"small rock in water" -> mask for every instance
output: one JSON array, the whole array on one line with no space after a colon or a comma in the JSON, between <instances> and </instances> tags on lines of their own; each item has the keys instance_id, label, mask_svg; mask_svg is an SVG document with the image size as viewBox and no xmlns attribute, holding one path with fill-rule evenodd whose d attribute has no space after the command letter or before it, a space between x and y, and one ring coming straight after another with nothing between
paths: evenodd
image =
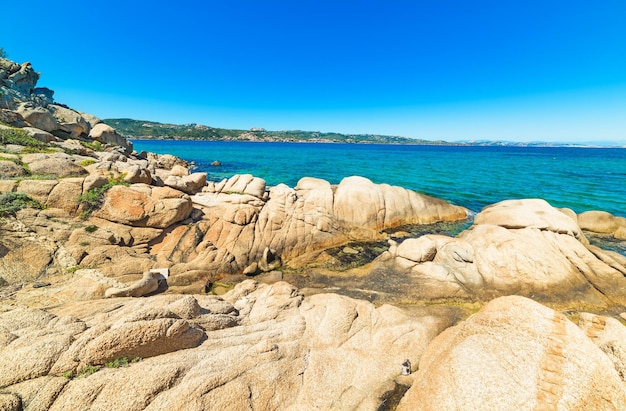
<instances>
[{"instance_id":1,"label":"small rock in water","mask_svg":"<svg viewBox=\"0 0 626 411\"><path fill-rule=\"evenodd\" d=\"M216 160L217 161L213 161L211 164L211 166L221 166L222 164L221 162Z\"/></svg>"}]
</instances>

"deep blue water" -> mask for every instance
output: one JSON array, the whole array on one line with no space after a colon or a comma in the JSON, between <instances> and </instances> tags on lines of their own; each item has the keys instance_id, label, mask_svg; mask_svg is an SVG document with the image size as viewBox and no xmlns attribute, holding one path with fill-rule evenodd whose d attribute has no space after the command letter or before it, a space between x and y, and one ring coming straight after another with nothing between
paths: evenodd
<instances>
[{"instance_id":1,"label":"deep blue water","mask_svg":"<svg viewBox=\"0 0 626 411\"><path fill-rule=\"evenodd\" d=\"M588 210L603 210L619 216L626 216L626 149L612 148L528 147L481 147L402 145L374 145L299 143L273 143L133 140L135 149L163 154L168 153L196 163L198 171L208 172L208 179L217 181L235 174L249 173L262 178L270 185L284 183L292 187L304 176L318 177L337 185L344 177L355 175L367 177L376 183L386 183L400 186L447 200L478 212L485 206L505 199L542 198L557 207L568 207L579 213ZM217 159L222 165L216 167L209 165Z\"/></svg>"}]
</instances>

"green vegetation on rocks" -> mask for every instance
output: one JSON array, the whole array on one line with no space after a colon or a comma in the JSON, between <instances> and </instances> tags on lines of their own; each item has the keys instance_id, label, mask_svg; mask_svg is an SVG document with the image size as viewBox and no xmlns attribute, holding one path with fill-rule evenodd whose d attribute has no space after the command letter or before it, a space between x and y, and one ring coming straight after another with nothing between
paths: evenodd
<instances>
[{"instance_id":1,"label":"green vegetation on rocks","mask_svg":"<svg viewBox=\"0 0 626 411\"><path fill-rule=\"evenodd\" d=\"M128 186L129 184L124 181L124 175L117 178L109 178L108 182L101 187L93 188L78 196L78 202L83 206L82 217L86 219L90 216L92 212L98 209L102 204L106 191L112 187L118 185L123 185Z\"/></svg>"},{"instance_id":2,"label":"green vegetation on rocks","mask_svg":"<svg viewBox=\"0 0 626 411\"><path fill-rule=\"evenodd\" d=\"M269 131L262 129L243 130L215 128L194 123L179 125L129 119L104 119L104 123L109 125L128 138L151 139L167 139L223 141L304 142L367 143L390 144L437 144L437 142L400 137L370 134L345 134L330 132L309 131L295 130Z\"/></svg>"},{"instance_id":3,"label":"green vegetation on rocks","mask_svg":"<svg viewBox=\"0 0 626 411\"><path fill-rule=\"evenodd\" d=\"M32 137L24 131L18 128L0 128L0 144L5 145L12 144L24 146L32 149L39 150L44 150L48 148L48 145Z\"/></svg>"},{"instance_id":4,"label":"green vegetation on rocks","mask_svg":"<svg viewBox=\"0 0 626 411\"><path fill-rule=\"evenodd\" d=\"M4 217L8 215L14 215L18 211L25 208L29 208L43 209L43 205L42 205L37 201L31 198L27 195L23 193L13 192L8 192L10 193L0 194L0 217Z\"/></svg>"}]
</instances>

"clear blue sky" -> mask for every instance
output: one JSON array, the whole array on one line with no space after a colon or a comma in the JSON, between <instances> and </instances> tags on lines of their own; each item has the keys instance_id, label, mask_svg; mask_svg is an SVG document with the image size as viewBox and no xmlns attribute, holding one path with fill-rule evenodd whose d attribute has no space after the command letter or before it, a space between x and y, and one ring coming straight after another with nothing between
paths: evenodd
<instances>
[{"instance_id":1,"label":"clear blue sky","mask_svg":"<svg viewBox=\"0 0 626 411\"><path fill-rule=\"evenodd\" d=\"M34 1L4 3L0 20L0 44L14 61L30 61L42 75L39 85L55 89L55 100L103 118L121 117L177 123L195 122L225 128L263 127L272 130L296 129L397 135L434 140L486 139L524 141L626 141L626 0L433 1L307 0L275 1L250 0L190 1Z\"/></svg>"}]
</instances>

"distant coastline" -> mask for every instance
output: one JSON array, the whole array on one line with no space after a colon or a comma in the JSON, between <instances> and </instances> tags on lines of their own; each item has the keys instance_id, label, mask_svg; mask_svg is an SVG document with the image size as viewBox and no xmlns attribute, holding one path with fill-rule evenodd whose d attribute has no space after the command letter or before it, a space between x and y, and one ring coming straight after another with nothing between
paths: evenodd
<instances>
[{"instance_id":1,"label":"distant coastline","mask_svg":"<svg viewBox=\"0 0 626 411\"><path fill-rule=\"evenodd\" d=\"M253 128L249 130L229 129L216 128L194 123L180 125L124 118L122 119L106 119L102 121L113 127L128 139L137 140L183 140L216 141L267 142L304 143L331 143L364 144L426 145L437 146L491 146L514 147L567 147L590 148L626 148L626 142L610 142L594 143L590 142L572 143L546 142L523 142L488 140L476 140L454 141L413 139L407 137L372 134L346 134L329 132L294 130L269 131L262 128Z\"/></svg>"}]
</instances>

